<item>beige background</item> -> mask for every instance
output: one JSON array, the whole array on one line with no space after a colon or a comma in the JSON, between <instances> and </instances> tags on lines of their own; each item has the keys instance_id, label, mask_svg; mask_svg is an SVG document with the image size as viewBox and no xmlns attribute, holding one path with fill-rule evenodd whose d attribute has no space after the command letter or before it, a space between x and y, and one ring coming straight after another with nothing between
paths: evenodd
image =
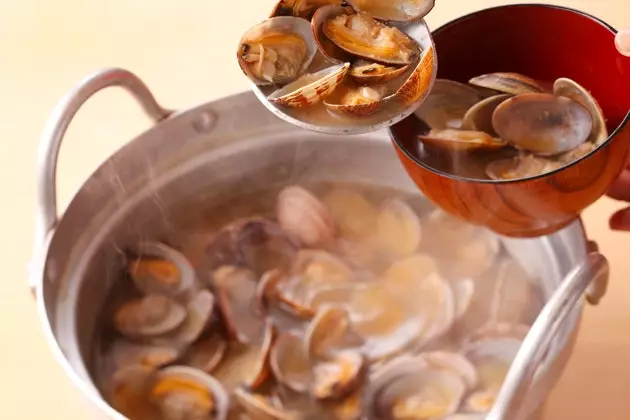
<instances>
[{"instance_id":1,"label":"beige background","mask_svg":"<svg viewBox=\"0 0 630 420\"><path fill-rule=\"evenodd\" d=\"M0 3L0 145L0 172L2 215L0 222L2 274L0 287L0 419L78 419L87 417L80 395L70 384L54 361L41 332L34 304L26 286L26 267L31 255L35 190L35 161L38 138L45 120L58 99L83 76L101 67L114 65L128 68L143 78L164 105L173 108L185 108L247 88L234 58L234 50L241 32L267 14L274 0L5 0ZM607 226L607 216L622 205L603 198L584 214L589 235L598 242L612 263L612 285L601 307L588 309L574 356L560 384L550 399L547 419L630 419L630 234L612 233ZM62 148L59 177L60 204L65 207L71 196L102 160L149 124L134 103L120 91L108 91L100 94L83 109L69 131ZM579 8L599 16L616 26L630 25L630 8L628 0L566 0L558 3ZM428 20L433 28L455 17L475 9L505 3L492 0L437 0L437 5Z\"/></svg>"}]
</instances>

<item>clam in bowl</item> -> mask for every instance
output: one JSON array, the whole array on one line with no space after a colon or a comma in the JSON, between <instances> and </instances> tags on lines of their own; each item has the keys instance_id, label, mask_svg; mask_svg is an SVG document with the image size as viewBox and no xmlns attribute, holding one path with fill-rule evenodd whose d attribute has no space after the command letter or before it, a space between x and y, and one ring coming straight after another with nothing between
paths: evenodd
<instances>
[{"instance_id":1,"label":"clam in bowl","mask_svg":"<svg viewBox=\"0 0 630 420\"><path fill-rule=\"evenodd\" d=\"M285 121L308 130L331 134L358 134L375 131L395 124L413 113L423 101L433 85L438 67L431 34L423 18L433 7L433 0L397 0L392 2L355 0L351 2L332 0L309 2L281 0L274 8L269 18L246 31L238 45L237 57L239 65L251 84L253 92L269 111Z\"/></svg>"}]
</instances>

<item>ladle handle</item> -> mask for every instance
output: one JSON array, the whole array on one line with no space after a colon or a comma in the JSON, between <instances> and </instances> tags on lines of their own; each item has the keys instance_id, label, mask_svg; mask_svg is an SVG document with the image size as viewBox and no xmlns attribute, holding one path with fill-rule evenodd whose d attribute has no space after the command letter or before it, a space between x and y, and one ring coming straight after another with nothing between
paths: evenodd
<instances>
[{"instance_id":1,"label":"ladle handle","mask_svg":"<svg viewBox=\"0 0 630 420\"><path fill-rule=\"evenodd\" d=\"M609 267L607 259L597 251L593 243L589 243L589 252L584 262L569 272L542 310L530 330L514 360L493 407L486 420L520 420L524 419L523 404L529 391L535 387L535 373L549 350L554 337L585 294L588 301L593 304L597 304L605 292L609 273Z\"/></svg>"},{"instance_id":2,"label":"ladle handle","mask_svg":"<svg viewBox=\"0 0 630 420\"><path fill-rule=\"evenodd\" d=\"M35 254L33 263L37 263L44 256L39 254L45 253L46 244L56 226L58 219L56 182L56 175L58 156L61 144L66 131L75 115L84 103L97 92L109 87L121 87L128 91L140 104L144 110L156 123L168 117L173 112L160 106L147 86L134 74L126 70L118 68L108 68L99 71L85 78L61 99L54 109L45 126L40 139L37 164L37 196L36 209Z\"/></svg>"}]
</instances>

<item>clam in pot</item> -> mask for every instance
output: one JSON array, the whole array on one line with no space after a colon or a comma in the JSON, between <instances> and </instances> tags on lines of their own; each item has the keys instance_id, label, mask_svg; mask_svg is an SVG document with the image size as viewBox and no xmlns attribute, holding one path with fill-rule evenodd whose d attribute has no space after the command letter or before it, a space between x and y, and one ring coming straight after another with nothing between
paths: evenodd
<instances>
[{"instance_id":1,"label":"clam in pot","mask_svg":"<svg viewBox=\"0 0 630 420\"><path fill-rule=\"evenodd\" d=\"M327 307L314 314L301 310L297 315L310 319L308 340L263 324L260 329L248 330L242 319L233 318L224 332L231 346L249 342L257 334L261 348L247 361L250 375L241 383L228 388L222 378L220 361L226 351L226 341L202 335L216 313L225 315L239 303L234 292L247 290L262 298L251 302L253 314L270 303L274 272L265 274L254 289L252 281L269 261L251 248L234 250L252 269L224 266L213 273L214 294L199 286L201 261L219 265L226 254L209 253L216 258L206 261L201 254L161 245L161 238L176 238L183 233L194 242L208 239L202 229L205 214L195 211L206 203L220 204L272 187L280 189L278 222L301 243L322 246L330 241L331 221L325 213L329 210L344 235L360 235L364 225L338 205L340 196L357 212L366 204L354 194L339 193L324 200L326 208L297 185L329 182L379 188L410 198L432 215L432 205L422 197L402 169L385 135L327 136L298 129L273 117L251 93L240 94L175 114L161 107L140 79L123 69L107 69L88 77L65 97L51 117L42 136L38 186L37 235L30 280L50 347L72 381L91 403L98 418L122 420L126 418L109 403L141 415L159 412L165 418L181 418L182 401L189 410L209 418L224 418L231 404L239 404L250 416L267 415L286 418L274 404L251 393L267 375L276 375L294 392L303 389L303 378L296 369L305 353L321 358L313 393L324 401L346 395L352 402L357 379L369 374L372 386L364 392L381 394L378 405L359 406L373 417L382 412L404 413L415 408L412 398L392 389L388 378L396 378L406 391L429 386L446 386L454 399L442 409L453 413L464 389L480 385L480 393L468 396L461 407L472 410L489 410L487 420L533 419L566 366L578 330L585 293L594 304L603 294L608 273L606 260L586 239L581 225L576 221L553 234L533 239L516 240L460 225L465 231L488 239L486 251L492 256L500 246L529 277L546 304L529 331L517 325L495 325L491 331L480 331L458 356L445 351L425 351L420 359L413 359L413 369L401 371L398 364L380 360L369 373L362 369L367 360L351 351L331 354L326 332L331 321L335 327L333 337L344 337L346 312ZM124 87L156 122L154 126L120 149L90 176L62 215L57 213L55 176L59 146L76 111L96 92L112 86ZM138 340L138 344L110 343L114 363L135 363L110 376L112 394L105 395L93 372L104 305L126 269L138 294L111 315L122 339ZM405 255L417 248L423 229L450 229L440 211L420 227L402 201L394 197L382 204L376 225L385 227L380 238L393 257ZM423 336L437 338L449 319L462 316L470 300L471 282L464 279L448 286L438 275L429 280L436 297L448 298L449 306L437 307L439 316ZM258 219L230 226L212 241L220 245L245 232L252 244L274 239L274 226ZM344 279L348 271L325 253L307 252L297 257L295 268L310 260L335 268L337 279ZM477 377L471 363L478 367L492 359L508 373L500 388L484 375ZM391 267L385 276L393 281L407 281L396 273L408 263L422 263L422 258L410 257ZM488 266L449 266L451 276L478 274ZM151 406L125 405L129 398L148 394L154 399ZM375 360L392 351L393 347L373 345L368 357ZM349 373L345 381L330 381L330 373L342 368ZM512 319L513 305L495 308L503 320ZM286 208L301 208L308 224L298 222ZM396 227L406 231L405 241L392 241L389 235ZM291 254L294 241L273 241ZM198 203L182 214L175 209L183 203ZM121 250L130 258L121 266ZM364 331L376 325L363 322ZM245 111L250 117L245 121L239 118ZM507 354L513 363L502 362Z\"/></svg>"}]
</instances>

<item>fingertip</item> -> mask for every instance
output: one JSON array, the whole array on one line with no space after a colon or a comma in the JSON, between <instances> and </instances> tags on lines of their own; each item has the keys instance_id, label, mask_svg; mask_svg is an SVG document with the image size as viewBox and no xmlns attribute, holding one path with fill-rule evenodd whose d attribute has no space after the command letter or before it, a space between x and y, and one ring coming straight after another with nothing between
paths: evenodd
<instances>
[{"instance_id":1,"label":"fingertip","mask_svg":"<svg viewBox=\"0 0 630 420\"><path fill-rule=\"evenodd\" d=\"M609 225L612 230L626 231L630 231L630 207L622 209L616 212L610 217L609 221Z\"/></svg>"},{"instance_id":2,"label":"fingertip","mask_svg":"<svg viewBox=\"0 0 630 420\"><path fill-rule=\"evenodd\" d=\"M617 48L621 54L630 57L630 29L625 29L618 32L615 38L615 43Z\"/></svg>"}]
</instances>

